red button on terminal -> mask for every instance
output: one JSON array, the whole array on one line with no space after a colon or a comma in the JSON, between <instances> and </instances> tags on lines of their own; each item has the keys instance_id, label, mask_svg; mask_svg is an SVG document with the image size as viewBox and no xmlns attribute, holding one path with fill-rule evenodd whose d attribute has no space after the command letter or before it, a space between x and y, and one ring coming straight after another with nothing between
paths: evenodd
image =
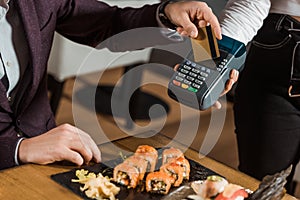
<instances>
[{"instance_id":1,"label":"red button on terminal","mask_svg":"<svg viewBox=\"0 0 300 200\"><path fill-rule=\"evenodd\" d=\"M173 80L173 84L180 87L181 83L179 81Z\"/></svg>"}]
</instances>

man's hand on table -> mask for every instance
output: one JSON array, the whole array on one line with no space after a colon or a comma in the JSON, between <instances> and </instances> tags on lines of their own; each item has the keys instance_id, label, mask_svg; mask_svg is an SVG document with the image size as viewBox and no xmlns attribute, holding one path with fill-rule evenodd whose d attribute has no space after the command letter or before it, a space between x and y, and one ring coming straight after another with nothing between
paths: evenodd
<instances>
[{"instance_id":1,"label":"man's hand on table","mask_svg":"<svg viewBox=\"0 0 300 200\"><path fill-rule=\"evenodd\" d=\"M100 151L97 146L89 135L81 130L73 126L68 124L64 124L57 127L39 136L23 140L20 145L18 154L19 156L19 161L22 163L27 163L48 164L53 162L66 160L74 163L80 165L87 163L93 160L96 162L101 162L101 155Z\"/></svg>"}]
</instances>

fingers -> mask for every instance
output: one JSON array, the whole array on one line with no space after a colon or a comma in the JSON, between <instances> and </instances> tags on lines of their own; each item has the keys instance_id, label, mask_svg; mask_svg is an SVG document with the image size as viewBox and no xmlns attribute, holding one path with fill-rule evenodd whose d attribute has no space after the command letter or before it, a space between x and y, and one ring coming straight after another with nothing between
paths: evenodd
<instances>
[{"instance_id":1,"label":"fingers","mask_svg":"<svg viewBox=\"0 0 300 200\"><path fill-rule=\"evenodd\" d=\"M230 91L232 87L235 82L231 79L230 79L226 82L225 87L223 91L220 96L222 96L229 92Z\"/></svg>"},{"instance_id":2,"label":"fingers","mask_svg":"<svg viewBox=\"0 0 300 200\"><path fill-rule=\"evenodd\" d=\"M239 72L237 70L233 69L232 71L231 69L230 75L230 79L233 79L235 83L237 81L239 76Z\"/></svg>"},{"instance_id":3,"label":"fingers","mask_svg":"<svg viewBox=\"0 0 300 200\"><path fill-rule=\"evenodd\" d=\"M193 38L196 38L198 35L198 30L195 24L191 22L190 15L189 17L188 13L184 12L185 13L181 13L181 15L178 15L179 27L183 28L182 29L182 32L180 32L184 35L189 36Z\"/></svg>"},{"instance_id":4,"label":"fingers","mask_svg":"<svg viewBox=\"0 0 300 200\"><path fill-rule=\"evenodd\" d=\"M62 155L62 159L60 160L67 160L79 166L83 165L84 164L84 160L80 153L77 152L70 149L66 148L65 151L61 152L63 153Z\"/></svg>"},{"instance_id":5,"label":"fingers","mask_svg":"<svg viewBox=\"0 0 300 200\"><path fill-rule=\"evenodd\" d=\"M226 83L223 91L220 95L221 96L225 95L227 93L231 90L234 83L237 82L239 74L240 73L236 70L234 69L232 70L231 70L229 78ZM212 106L215 107L217 109L221 109L221 107L222 107L220 102L218 101Z\"/></svg>"},{"instance_id":6,"label":"fingers","mask_svg":"<svg viewBox=\"0 0 300 200\"><path fill-rule=\"evenodd\" d=\"M202 19L200 19L198 23L199 28L200 27L204 27L208 25L209 23L206 21Z\"/></svg>"},{"instance_id":7,"label":"fingers","mask_svg":"<svg viewBox=\"0 0 300 200\"><path fill-rule=\"evenodd\" d=\"M212 30L213 30L215 35L217 39L222 39L221 30L219 22L217 18L212 11L210 7L206 6L208 5L206 4L205 3L202 9L203 10L198 10L197 16L198 20L199 27L203 27L208 25L209 23L211 26Z\"/></svg>"},{"instance_id":8,"label":"fingers","mask_svg":"<svg viewBox=\"0 0 300 200\"><path fill-rule=\"evenodd\" d=\"M174 67L174 71L177 71L180 65L181 64L176 64Z\"/></svg>"},{"instance_id":9,"label":"fingers","mask_svg":"<svg viewBox=\"0 0 300 200\"><path fill-rule=\"evenodd\" d=\"M71 126L72 127L67 127L70 129L67 131L71 131L74 136L72 139L72 143L71 141L69 148L77 152L81 155L83 159L86 164L90 162L93 158L95 162L100 162L101 160L101 154L99 149L95 143L89 135L81 130L75 127Z\"/></svg>"},{"instance_id":10,"label":"fingers","mask_svg":"<svg viewBox=\"0 0 300 200\"><path fill-rule=\"evenodd\" d=\"M93 157L94 161L97 163L101 162L101 152L95 142L92 142L91 146L92 150L94 156Z\"/></svg>"},{"instance_id":11,"label":"fingers","mask_svg":"<svg viewBox=\"0 0 300 200\"><path fill-rule=\"evenodd\" d=\"M94 141L90 138L90 143L91 141L90 146L91 150L93 157L92 157L95 162L97 163L101 162L101 153L98 147Z\"/></svg>"},{"instance_id":12,"label":"fingers","mask_svg":"<svg viewBox=\"0 0 300 200\"><path fill-rule=\"evenodd\" d=\"M221 103L218 101L217 100L213 106L213 107L217 109L221 109L222 107Z\"/></svg>"},{"instance_id":13,"label":"fingers","mask_svg":"<svg viewBox=\"0 0 300 200\"><path fill-rule=\"evenodd\" d=\"M224 89L220 96L222 96L229 92L232 88L232 87L234 84L235 83L236 83L238 79L239 73L237 70L233 69L234 70L231 70L229 78L225 85Z\"/></svg>"},{"instance_id":14,"label":"fingers","mask_svg":"<svg viewBox=\"0 0 300 200\"><path fill-rule=\"evenodd\" d=\"M188 37L190 35L181 27L177 27L176 29L177 31L180 35ZM198 33L197 34L198 36Z\"/></svg>"}]
</instances>

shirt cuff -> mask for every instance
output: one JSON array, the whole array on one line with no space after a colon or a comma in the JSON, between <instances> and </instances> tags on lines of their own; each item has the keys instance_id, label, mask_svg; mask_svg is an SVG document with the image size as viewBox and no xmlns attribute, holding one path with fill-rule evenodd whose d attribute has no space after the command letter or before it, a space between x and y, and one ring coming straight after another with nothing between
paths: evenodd
<instances>
[{"instance_id":1,"label":"shirt cuff","mask_svg":"<svg viewBox=\"0 0 300 200\"><path fill-rule=\"evenodd\" d=\"M158 6L156 12L156 19L158 23L159 27L175 29L176 31L176 26L173 24L171 22L167 17L164 12L165 6L170 3L177 1L175 0L169 0L165 1Z\"/></svg>"},{"instance_id":2,"label":"shirt cuff","mask_svg":"<svg viewBox=\"0 0 300 200\"><path fill-rule=\"evenodd\" d=\"M159 27L161 27L166 28L166 27L161 21L159 15L159 7L160 7L159 5L156 11L156 19Z\"/></svg>"},{"instance_id":3,"label":"shirt cuff","mask_svg":"<svg viewBox=\"0 0 300 200\"><path fill-rule=\"evenodd\" d=\"M20 143L25 139L24 137L22 138L20 138L17 143L15 151L14 160L15 158L15 163L17 166L21 164L19 164L18 156L18 152Z\"/></svg>"}]
</instances>

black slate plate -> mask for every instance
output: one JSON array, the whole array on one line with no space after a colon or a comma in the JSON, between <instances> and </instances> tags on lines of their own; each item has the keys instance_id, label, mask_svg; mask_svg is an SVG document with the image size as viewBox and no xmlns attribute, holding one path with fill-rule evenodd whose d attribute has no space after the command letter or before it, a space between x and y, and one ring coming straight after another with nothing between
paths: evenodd
<instances>
[{"instance_id":1,"label":"black slate plate","mask_svg":"<svg viewBox=\"0 0 300 200\"><path fill-rule=\"evenodd\" d=\"M192 190L189 186L190 182L197 180L202 180L206 179L210 175L216 175L217 173L207 168L192 160L187 158L189 161L191 169L190 174L190 180L184 182L180 187L176 188L171 188L168 195L163 195L147 193L142 187L137 188L133 189L127 189L127 187L117 184L121 189L119 193L116 198L120 200L166 200L170 199L175 200L180 200L187 197L189 194L193 194ZM52 175L51 178L58 183L67 188L84 199L90 199L85 196L84 192L80 191L80 186L84 186L79 183L75 183L70 180L74 179L78 179L75 174L76 170L81 169L86 169L92 172L98 173L101 172L105 176L112 177L113 173L113 168L107 166L114 166L123 161L121 158L119 159L113 160L104 164L103 163L95 164L92 166L87 166L80 168L75 168L67 172ZM159 169L161 160L161 156L159 156L158 164L157 165ZM161 153L161 150L158 150L159 154Z\"/></svg>"}]
</instances>

